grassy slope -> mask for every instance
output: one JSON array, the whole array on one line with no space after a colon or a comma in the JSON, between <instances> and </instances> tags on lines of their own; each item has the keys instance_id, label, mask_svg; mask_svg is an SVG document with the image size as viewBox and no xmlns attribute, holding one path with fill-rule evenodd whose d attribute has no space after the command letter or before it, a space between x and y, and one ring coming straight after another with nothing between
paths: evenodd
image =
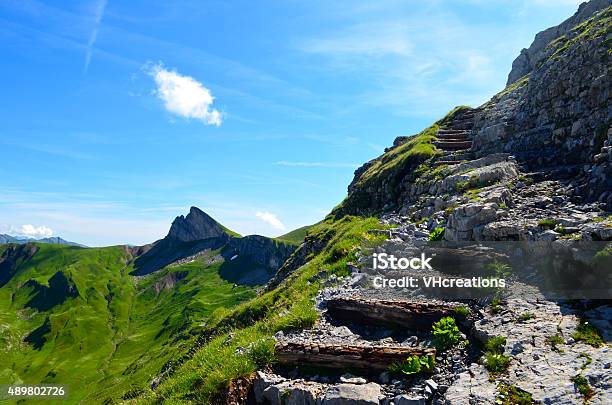
<instances>
[{"instance_id":1,"label":"grassy slope","mask_svg":"<svg viewBox=\"0 0 612 405\"><path fill-rule=\"evenodd\" d=\"M201 258L195 262L170 267L152 275L138 279L128 276L132 266L125 266L127 257L122 247L87 249L41 244L40 250L31 261L22 266L14 278L0 291L0 383L70 383L70 401L84 400L97 402L110 398L116 398L131 390L134 395L147 385L165 363L190 347L191 331L200 327L220 308L228 308L254 297L253 288L232 285L220 278L218 271L223 262L203 263L209 258ZM42 314L23 306L29 300L28 291L20 287L26 280L35 279L43 284L58 271L64 272L77 285L80 295ZM52 330L45 336L48 340L38 352L22 341L26 335L44 323L48 316ZM174 288L156 291L155 285L175 271L185 276Z\"/></svg>"},{"instance_id":2,"label":"grassy slope","mask_svg":"<svg viewBox=\"0 0 612 405\"><path fill-rule=\"evenodd\" d=\"M313 306L313 299L320 286L316 274L325 269L331 274L346 275L347 263L355 260L356 246L380 243L383 235L367 232L380 226L377 219L347 216L338 220L331 217L312 227L309 234L321 238L328 234L332 237L322 252L312 255L309 262L291 275L276 289L264 293L232 310L219 311L209 324L205 332L211 332L212 338L155 391L149 391L133 402L140 403L209 403L219 391L228 385L231 380L248 374L267 362L273 354L273 345L270 339L275 332L310 326L316 321L317 314ZM238 347L255 347L243 355L235 354Z\"/></svg>"},{"instance_id":3,"label":"grassy slope","mask_svg":"<svg viewBox=\"0 0 612 405\"><path fill-rule=\"evenodd\" d=\"M274 239L281 241L288 242L297 245L301 244L304 240L308 232L314 225L307 225L309 226L304 226L291 231Z\"/></svg>"}]
</instances>

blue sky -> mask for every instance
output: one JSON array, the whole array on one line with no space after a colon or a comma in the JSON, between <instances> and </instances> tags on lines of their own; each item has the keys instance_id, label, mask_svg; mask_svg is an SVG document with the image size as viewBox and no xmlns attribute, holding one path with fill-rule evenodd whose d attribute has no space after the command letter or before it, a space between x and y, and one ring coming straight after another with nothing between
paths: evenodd
<instances>
[{"instance_id":1,"label":"blue sky","mask_svg":"<svg viewBox=\"0 0 612 405\"><path fill-rule=\"evenodd\" d=\"M344 198L355 167L379 155L397 136L414 134L458 104L478 105L503 88L513 59L540 31L573 15L580 1L565 0L373 1L128 1L58 1L0 0L0 88L0 232L37 236L56 235L93 246L125 243L144 244L164 236L173 218L196 204L228 227L244 234L280 235L293 228L318 221Z\"/></svg>"}]
</instances>

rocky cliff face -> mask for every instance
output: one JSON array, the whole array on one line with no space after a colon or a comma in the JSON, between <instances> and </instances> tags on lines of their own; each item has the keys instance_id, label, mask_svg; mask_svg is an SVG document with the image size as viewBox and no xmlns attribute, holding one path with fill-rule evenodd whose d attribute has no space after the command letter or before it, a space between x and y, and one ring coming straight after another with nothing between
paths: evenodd
<instances>
[{"instance_id":1,"label":"rocky cliff face","mask_svg":"<svg viewBox=\"0 0 612 405\"><path fill-rule=\"evenodd\" d=\"M227 253L234 255L246 255L252 258L255 263L274 270L279 269L295 249L295 246L281 242L259 235L252 235L240 238L232 238L227 245Z\"/></svg>"},{"instance_id":2,"label":"rocky cliff face","mask_svg":"<svg viewBox=\"0 0 612 405\"><path fill-rule=\"evenodd\" d=\"M394 212L419 225L417 232L429 232L436 228L444 228L446 238L452 240L497 240L554 239L562 237L606 240L610 237L609 214L612 209L612 157L610 43L612 20L612 0L594 0L581 6L577 13L566 21L537 35L534 44L517 58L509 78L509 86L479 108L459 107L418 135L398 138L382 156L367 163L357 170L346 200L335 210L335 214L377 214Z\"/></svg>"},{"instance_id":3,"label":"rocky cliff face","mask_svg":"<svg viewBox=\"0 0 612 405\"><path fill-rule=\"evenodd\" d=\"M587 20L599 11L611 5L610 0L590 0L592 1L582 3L574 15L559 25L549 28L537 34L533 42L529 48L521 50L520 54L513 62L511 71L508 76L507 85L511 85L526 75L537 69L543 63L548 59L548 45L556 39L570 34L574 27Z\"/></svg>"},{"instance_id":4,"label":"rocky cliff face","mask_svg":"<svg viewBox=\"0 0 612 405\"><path fill-rule=\"evenodd\" d=\"M189 258L206 250L221 250L226 261L231 261L234 256L240 256L248 258L249 263L256 267L262 267L273 272L277 270L294 251L296 246L258 235L240 237L225 228L211 217L196 207L191 207L189 214L185 216L180 216L175 219L167 236L151 245L138 248L133 248L129 251L136 257L134 275L144 275L158 270L172 263Z\"/></svg>"},{"instance_id":5,"label":"rocky cliff face","mask_svg":"<svg viewBox=\"0 0 612 405\"><path fill-rule=\"evenodd\" d=\"M589 201L599 200L612 207L611 183L594 172L609 171L610 167L598 169L594 166L609 160L608 156L597 156L603 147L608 147L607 138L612 116L612 106L610 102L612 87L610 64L610 28L612 17L612 9L602 7L612 5L610 0L601 0L583 4L575 15L560 25L540 33L528 51L532 65L526 71L514 68L510 75L511 80L519 72L524 74L520 79L512 80L511 86L481 107L481 113L477 115L474 129L474 152L478 158L498 152L511 153L526 170L548 172L550 176L580 177L574 185L575 193ZM515 60L515 66L523 57L524 53Z\"/></svg>"},{"instance_id":6,"label":"rocky cliff face","mask_svg":"<svg viewBox=\"0 0 612 405\"><path fill-rule=\"evenodd\" d=\"M188 242L205 239L221 237L226 234L225 230L211 217L196 207L191 207L189 214L186 216L180 216L175 219L172 224L169 232L166 238L172 238L184 242Z\"/></svg>"}]
</instances>

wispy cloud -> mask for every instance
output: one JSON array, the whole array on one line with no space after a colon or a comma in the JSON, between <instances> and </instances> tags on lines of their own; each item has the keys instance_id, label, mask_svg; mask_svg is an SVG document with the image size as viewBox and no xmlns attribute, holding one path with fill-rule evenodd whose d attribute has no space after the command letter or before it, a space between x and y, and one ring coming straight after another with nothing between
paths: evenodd
<instances>
[{"instance_id":1,"label":"wispy cloud","mask_svg":"<svg viewBox=\"0 0 612 405\"><path fill-rule=\"evenodd\" d=\"M275 229L280 230L285 230L286 228L285 226L279 218L274 214L266 211L262 212L263 211L259 211L255 214L257 218L258 218L271 226Z\"/></svg>"},{"instance_id":2,"label":"wispy cloud","mask_svg":"<svg viewBox=\"0 0 612 405\"><path fill-rule=\"evenodd\" d=\"M318 53L339 55L343 54L354 55L383 55L387 54L404 55L410 54L414 46L408 37L407 25L398 23L390 24L369 23L367 24L357 24L342 32L330 34L330 36L306 40L301 45L302 50L313 53Z\"/></svg>"},{"instance_id":3,"label":"wispy cloud","mask_svg":"<svg viewBox=\"0 0 612 405\"><path fill-rule=\"evenodd\" d=\"M334 168L355 168L359 166L359 164L353 163L328 162L315 162L293 161L286 161L282 160L284 161L279 161L275 162L275 165L293 167L311 167Z\"/></svg>"},{"instance_id":4,"label":"wispy cloud","mask_svg":"<svg viewBox=\"0 0 612 405\"><path fill-rule=\"evenodd\" d=\"M155 81L157 88L155 92L159 99L163 101L166 109L170 112L182 117L199 119L206 124L218 126L222 123L221 114L218 110L211 108L214 100L210 90L204 87L202 83L189 76L179 74L178 72L166 69L161 63L146 66L145 68Z\"/></svg>"},{"instance_id":5,"label":"wispy cloud","mask_svg":"<svg viewBox=\"0 0 612 405\"><path fill-rule=\"evenodd\" d=\"M102 21L107 4L107 0L97 0L94 6L93 22L93 26L87 45L86 49L84 69L84 73L86 73L89 67L91 60L94 45L97 39L99 28Z\"/></svg>"}]
</instances>

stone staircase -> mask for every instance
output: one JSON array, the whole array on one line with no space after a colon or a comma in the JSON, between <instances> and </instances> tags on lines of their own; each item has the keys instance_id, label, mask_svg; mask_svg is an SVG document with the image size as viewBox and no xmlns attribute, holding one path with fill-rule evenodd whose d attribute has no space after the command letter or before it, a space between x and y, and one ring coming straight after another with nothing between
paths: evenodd
<instances>
[{"instance_id":1,"label":"stone staircase","mask_svg":"<svg viewBox=\"0 0 612 405\"><path fill-rule=\"evenodd\" d=\"M436 166L445 164L447 165L458 164L465 160L470 160L474 157L471 151L473 130L475 116L478 111L477 109L469 109L459 113L453 118L449 124L445 125L439 129L436 135L437 139L434 143L435 146L443 151L443 156L438 159L435 163Z\"/></svg>"},{"instance_id":2,"label":"stone staircase","mask_svg":"<svg viewBox=\"0 0 612 405\"><path fill-rule=\"evenodd\" d=\"M323 316L313 328L286 333L279 332L276 336L276 363L270 368L257 372L253 384L254 404L369 404L373 405L406 404L424 405L429 401L441 399L443 390L451 384L457 372L466 370L468 352L464 349L455 349L444 354L452 361L444 361L431 345L431 332L432 324L445 316L456 315L457 304L433 301L380 299L338 292L331 296L323 294L317 305ZM434 369L417 374L403 377L389 373L390 365L403 362L412 356L436 359Z\"/></svg>"}]
</instances>

